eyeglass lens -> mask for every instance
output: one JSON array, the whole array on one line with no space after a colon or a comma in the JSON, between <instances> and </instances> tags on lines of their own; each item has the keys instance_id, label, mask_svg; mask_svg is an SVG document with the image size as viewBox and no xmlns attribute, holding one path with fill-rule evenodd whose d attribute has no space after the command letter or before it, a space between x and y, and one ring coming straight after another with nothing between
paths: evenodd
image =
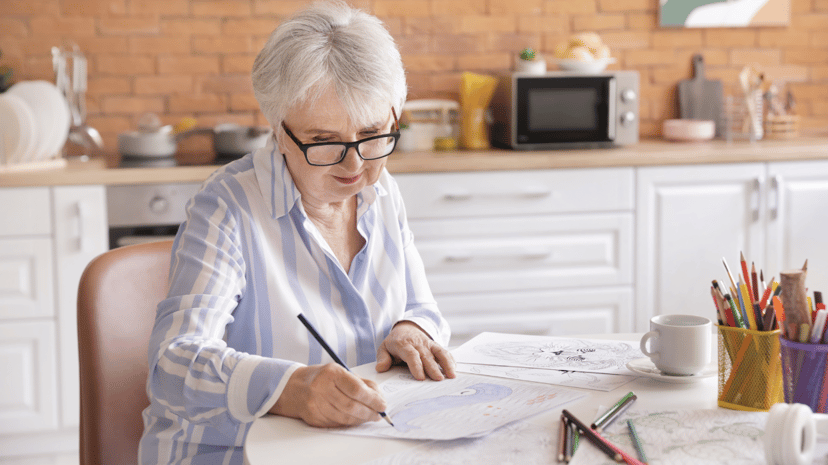
<instances>
[{"instance_id":1,"label":"eyeglass lens","mask_svg":"<svg viewBox=\"0 0 828 465\"><path fill-rule=\"evenodd\" d=\"M346 146L341 144L328 144L324 145L307 147L307 155L308 161L314 164L333 164L339 162L345 155ZM387 156L394 150L396 142L395 137L381 137L364 141L357 146L358 153L364 159L368 160L380 158Z\"/></svg>"}]
</instances>

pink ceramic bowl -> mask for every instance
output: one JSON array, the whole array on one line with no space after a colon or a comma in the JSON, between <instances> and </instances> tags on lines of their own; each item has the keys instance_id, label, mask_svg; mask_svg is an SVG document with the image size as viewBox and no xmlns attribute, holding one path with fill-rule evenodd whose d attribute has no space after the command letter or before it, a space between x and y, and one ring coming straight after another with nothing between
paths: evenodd
<instances>
[{"instance_id":1,"label":"pink ceramic bowl","mask_svg":"<svg viewBox=\"0 0 828 465\"><path fill-rule=\"evenodd\" d=\"M663 138L674 141L703 141L712 139L715 135L715 122L711 120L673 119L663 121Z\"/></svg>"}]
</instances>

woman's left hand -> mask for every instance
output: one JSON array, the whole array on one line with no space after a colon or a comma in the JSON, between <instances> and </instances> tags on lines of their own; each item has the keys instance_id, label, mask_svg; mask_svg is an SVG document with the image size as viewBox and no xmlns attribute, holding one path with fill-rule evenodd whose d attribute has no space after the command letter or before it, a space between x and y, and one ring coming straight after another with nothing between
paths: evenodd
<instances>
[{"instance_id":1,"label":"woman's left hand","mask_svg":"<svg viewBox=\"0 0 828 465\"><path fill-rule=\"evenodd\" d=\"M395 325L378 350L376 368L377 372L384 372L390 369L393 364L404 362L408 367L412 375L418 380L425 380L427 376L434 380L441 380L455 377L455 363L449 351L433 341L419 326L412 322L402 321Z\"/></svg>"}]
</instances>

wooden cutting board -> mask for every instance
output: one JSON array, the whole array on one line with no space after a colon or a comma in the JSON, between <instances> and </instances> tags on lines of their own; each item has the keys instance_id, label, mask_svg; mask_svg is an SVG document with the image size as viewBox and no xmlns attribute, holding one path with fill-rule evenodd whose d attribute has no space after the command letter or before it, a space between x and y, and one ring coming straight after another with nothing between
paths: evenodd
<instances>
[{"instance_id":1,"label":"wooden cutting board","mask_svg":"<svg viewBox=\"0 0 828 465\"><path fill-rule=\"evenodd\" d=\"M703 55L697 54L693 57L693 78L680 81L678 86L679 111L681 119L693 119L712 120L716 122L716 136L721 136L723 132L722 123L722 81L706 79Z\"/></svg>"}]
</instances>

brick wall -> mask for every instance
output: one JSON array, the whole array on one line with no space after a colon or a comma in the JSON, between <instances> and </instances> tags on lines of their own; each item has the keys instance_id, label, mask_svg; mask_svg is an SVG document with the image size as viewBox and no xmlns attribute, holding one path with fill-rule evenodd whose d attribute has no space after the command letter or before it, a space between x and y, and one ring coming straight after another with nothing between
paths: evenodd
<instances>
[{"instance_id":1,"label":"brick wall","mask_svg":"<svg viewBox=\"0 0 828 465\"><path fill-rule=\"evenodd\" d=\"M514 53L529 45L550 56L556 44L574 32L598 31L618 61L610 69L634 69L642 73L641 136L658 136L662 120L676 116L676 82L691 77L691 56L700 50L706 58L708 79L722 79L726 92L734 92L738 73L744 65L758 65L770 79L787 81L808 127L828 127L828 0L792 0L792 19L790 27L691 29L659 29L657 0L354 0L350 2L382 18L400 45L409 80L410 98L457 98L461 71L487 73L510 69ZM73 40L89 58L89 123L103 134L109 151L115 151L117 133L133 129L140 113L157 112L165 122L173 123L185 116L195 116L203 126L229 121L247 124L264 124L252 94L249 73L255 56L273 27L283 18L309 2L302 0L0 0L0 64L12 65L18 79L53 79L50 47Z\"/></svg>"}]
</instances>

